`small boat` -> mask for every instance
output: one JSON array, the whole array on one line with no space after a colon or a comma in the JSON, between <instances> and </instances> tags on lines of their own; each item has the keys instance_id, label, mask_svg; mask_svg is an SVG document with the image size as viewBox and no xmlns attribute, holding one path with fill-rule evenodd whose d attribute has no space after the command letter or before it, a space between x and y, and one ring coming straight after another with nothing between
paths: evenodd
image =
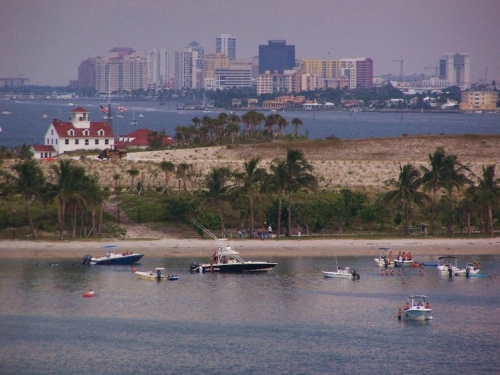
<instances>
[{"instance_id":1,"label":"small boat","mask_svg":"<svg viewBox=\"0 0 500 375\"><path fill-rule=\"evenodd\" d=\"M138 117L140 118L144 118L144 116L141 112Z\"/></svg>"},{"instance_id":2,"label":"small boat","mask_svg":"<svg viewBox=\"0 0 500 375\"><path fill-rule=\"evenodd\" d=\"M161 281L159 280L167 279L167 275L166 275L164 274L165 268L161 267L157 267L156 269L155 267L155 271L136 271L135 274L140 277L138 278L149 280L156 280Z\"/></svg>"},{"instance_id":3,"label":"small boat","mask_svg":"<svg viewBox=\"0 0 500 375\"><path fill-rule=\"evenodd\" d=\"M179 279L180 278L176 275L171 274L167 275L167 280L171 281L175 281Z\"/></svg>"},{"instance_id":4,"label":"small boat","mask_svg":"<svg viewBox=\"0 0 500 375\"><path fill-rule=\"evenodd\" d=\"M423 321L432 320L433 318L431 315L432 309L431 311L430 303L426 301L427 296L423 295L409 295L408 299L403 308L402 316L404 320Z\"/></svg>"},{"instance_id":5,"label":"small boat","mask_svg":"<svg viewBox=\"0 0 500 375\"><path fill-rule=\"evenodd\" d=\"M12 114L12 112L7 110L3 110L2 113L2 114L7 115L8 115Z\"/></svg>"},{"instance_id":6,"label":"small boat","mask_svg":"<svg viewBox=\"0 0 500 375\"><path fill-rule=\"evenodd\" d=\"M479 273L480 272L480 268L476 268L475 264L471 262L472 263L467 263L465 268L459 270L455 272L455 276L467 276L465 277L473 276Z\"/></svg>"},{"instance_id":7,"label":"small boat","mask_svg":"<svg viewBox=\"0 0 500 375\"><path fill-rule=\"evenodd\" d=\"M133 126L139 125L137 124L139 123L135 120L131 121L130 125Z\"/></svg>"},{"instance_id":8,"label":"small boat","mask_svg":"<svg viewBox=\"0 0 500 375\"><path fill-rule=\"evenodd\" d=\"M90 255L85 255L82 260L81 264L86 265L128 265L133 264L139 261L145 254L133 253L129 252L121 253L116 253L111 249L109 249L104 256L98 257L93 257Z\"/></svg>"},{"instance_id":9,"label":"small boat","mask_svg":"<svg viewBox=\"0 0 500 375\"><path fill-rule=\"evenodd\" d=\"M451 268L452 273L454 273L460 270L458 267L457 262L457 257L453 256L440 256L442 257L438 257L438 263L437 267L439 271L445 272L449 272Z\"/></svg>"},{"instance_id":10,"label":"small boat","mask_svg":"<svg viewBox=\"0 0 500 375\"><path fill-rule=\"evenodd\" d=\"M394 262L392 259L392 253L390 248L386 247L382 247L380 248L379 249L380 253L378 258L374 258L375 261L379 267L394 267ZM389 251L388 255L385 254Z\"/></svg>"},{"instance_id":11,"label":"small boat","mask_svg":"<svg viewBox=\"0 0 500 375\"><path fill-rule=\"evenodd\" d=\"M87 291L89 292L83 292L82 296L85 298L93 297L95 296L95 292L92 290Z\"/></svg>"},{"instance_id":12,"label":"small boat","mask_svg":"<svg viewBox=\"0 0 500 375\"><path fill-rule=\"evenodd\" d=\"M210 231L194 220L191 220L193 224L215 240L218 245L218 249L215 251L210 259L209 263L191 263L190 268L191 272L198 272L202 273L207 272L233 273L246 272L264 272L272 269L278 264L276 263L261 261L246 261L241 258L240 254L224 243L225 239L219 239Z\"/></svg>"},{"instance_id":13,"label":"small boat","mask_svg":"<svg viewBox=\"0 0 500 375\"><path fill-rule=\"evenodd\" d=\"M351 271L349 267L341 268L343 267L339 267L338 266L337 271L322 271L323 275L328 278L343 278L356 279L360 279L360 277L359 273L355 270Z\"/></svg>"}]
</instances>

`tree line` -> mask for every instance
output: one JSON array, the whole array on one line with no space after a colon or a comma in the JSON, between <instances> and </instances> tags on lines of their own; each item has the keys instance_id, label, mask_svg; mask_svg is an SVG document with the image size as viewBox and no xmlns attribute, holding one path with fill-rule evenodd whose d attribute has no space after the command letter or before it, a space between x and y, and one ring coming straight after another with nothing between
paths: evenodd
<instances>
[{"instance_id":1,"label":"tree line","mask_svg":"<svg viewBox=\"0 0 500 375\"><path fill-rule=\"evenodd\" d=\"M176 165L165 159L159 164L164 174L164 185L155 189L152 195L136 194L142 190L141 182L134 181L140 172L134 168L127 171L131 178L130 187L124 192L118 184L120 174L113 175L115 193L124 211L140 210L136 221L156 221L177 226L193 218L210 228L226 231L226 227L247 229L250 236L256 235L265 222L272 225L278 237L292 235L294 228L303 228L309 232L320 232L326 228L333 228L341 234L366 225L370 234L375 224L381 229L404 223L405 234L409 235L416 222L429 222L429 234L434 235L439 225L444 225L448 235L453 236L457 225L464 224L470 236L473 224L483 233L494 234L494 222L500 202L500 181L495 174L495 165L483 166L480 176L475 176L467 165L461 163L456 155L446 153L443 148L437 148L428 158L428 165L418 168L411 164L400 165L398 176L385 181L385 191L372 195L343 188L337 191L319 190L318 177L300 149L288 149L285 156L278 156L265 166L258 156L245 161L241 169L233 170L226 167L214 167L205 173L198 188L190 192L187 183L192 176L192 166L186 163ZM34 239L38 238L38 231L52 221L56 223L59 238L95 235L99 235L103 224L103 205L112 193L109 188L102 189L96 176L89 176L83 167L65 158L51 165L46 176L37 161L30 158L13 164L11 171L1 170L0 192L6 203L13 195L23 202L25 215ZM169 181L174 174L182 183L177 190L171 188ZM6 214L0 212L0 223ZM55 212L53 218L47 212Z\"/></svg>"}]
</instances>

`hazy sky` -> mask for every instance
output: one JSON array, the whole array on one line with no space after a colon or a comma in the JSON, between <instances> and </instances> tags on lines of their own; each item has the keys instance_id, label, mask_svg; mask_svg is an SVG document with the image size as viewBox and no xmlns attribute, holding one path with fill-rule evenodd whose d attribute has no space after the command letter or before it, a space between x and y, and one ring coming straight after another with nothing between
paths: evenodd
<instances>
[{"instance_id":1,"label":"hazy sky","mask_svg":"<svg viewBox=\"0 0 500 375\"><path fill-rule=\"evenodd\" d=\"M271 39L285 39L288 44L295 45L297 58L326 58L369 57L374 60L374 74L399 74L399 59L404 59L403 74L423 73L434 74L434 69L423 68L437 66L442 53L468 53L471 58L472 81L500 79L500 0L231 0L0 0L0 78L23 76L30 79L29 83L37 85L67 85L69 80L76 79L78 66L86 58L105 55L114 47L130 47L141 53L154 47L165 47L173 52L178 51L194 40L202 45L206 53L215 53L215 38L222 33L232 34L237 40L237 58L249 58L258 54L258 44L266 44Z\"/></svg>"}]
</instances>

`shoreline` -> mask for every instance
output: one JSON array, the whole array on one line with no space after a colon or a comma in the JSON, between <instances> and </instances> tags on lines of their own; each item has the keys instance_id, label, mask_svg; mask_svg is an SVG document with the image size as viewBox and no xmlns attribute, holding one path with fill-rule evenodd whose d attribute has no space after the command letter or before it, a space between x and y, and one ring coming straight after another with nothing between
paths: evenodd
<instances>
[{"instance_id":1,"label":"shoreline","mask_svg":"<svg viewBox=\"0 0 500 375\"><path fill-rule=\"evenodd\" d=\"M411 251L418 262L419 256L437 256L453 255L457 256L476 255L495 255L500 254L500 238L462 239L440 239L416 238L372 240L368 239L303 239L277 240L240 239L230 240L226 243L241 254L244 259L252 260L256 257L297 257L306 256L310 257L349 256L379 256L379 247L389 247L395 254L399 251ZM126 251L143 253L147 257L179 257L208 258L217 247L213 239L191 239L164 238L158 239L76 241L44 241L0 240L0 259L20 259L27 258L44 260L65 259L81 259L84 255L89 254L96 256L104 255L106 251L104 245L116 245L116 251Z\"/></svg>"}]
</instances>

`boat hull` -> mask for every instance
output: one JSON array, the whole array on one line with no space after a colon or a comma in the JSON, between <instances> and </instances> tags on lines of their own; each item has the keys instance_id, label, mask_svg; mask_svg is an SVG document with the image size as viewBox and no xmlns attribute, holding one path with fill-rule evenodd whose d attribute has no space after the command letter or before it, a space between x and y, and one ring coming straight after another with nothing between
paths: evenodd
<instances>
[{"instance_id":1,"label":"boat hull","mask_svg":"<svg viewBox=\"0 0 500 375\"><path fill-rule=\"evenodd\" d=\"M274 268L278 263L259 262L247 261L249 262L239 263L215 264L214 265L206 264L191 264L190 269L195 272L199 272L200 266L204 273L216 272L223 273L230 273L253 272L265 272L270 270Z\"/></svg>"},{"instance_id":2,"label":"boat hull","mask_svg":"<svg viewBox=\"0 0 500 375\"><path fill-rule=\"evenodd\" d=\"M323 275L328 278L349 278L347 279L353 278L353 275L350 273L341 272L329 271L322 271Z\"/></svg>"},{"instance_id":3,"label":"boat hull","mask_svg":"<svg viewBox=\"0 0 500 375\"><path fill-rule=\"evenodd\" d=\"M408 309L410 310L405 310L403 313L403 317L405 320L416 321L426 321L431 320L433 319L431 315L431 309Z\"/></svg>"},{"instance_id":4,"label":"boat hull","mask_svg":"<svg viewBox=\"0 0 500 375\"><path fill-rule=\"evenodd\" d=\"M128 255L119 255L112 257L108 257L92 258L90 263L96 265L130 265L138 262L145 254L130 254Z\"/></svg>"}]
</instances>

